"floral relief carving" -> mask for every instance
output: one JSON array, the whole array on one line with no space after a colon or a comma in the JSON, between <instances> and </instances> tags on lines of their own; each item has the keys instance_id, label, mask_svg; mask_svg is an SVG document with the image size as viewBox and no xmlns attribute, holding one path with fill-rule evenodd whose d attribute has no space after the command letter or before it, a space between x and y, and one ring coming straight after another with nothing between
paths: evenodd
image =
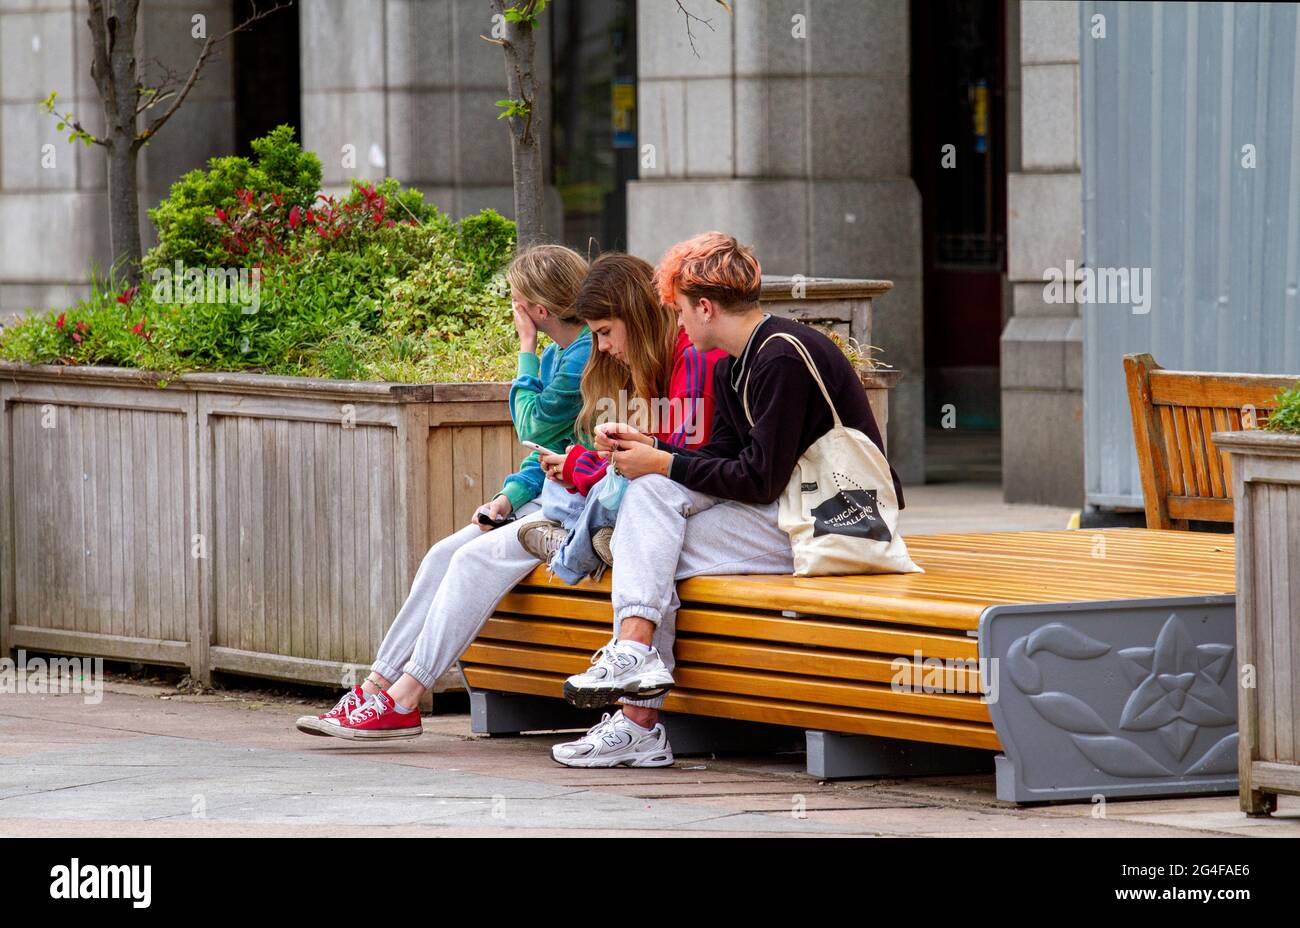
<instances>
[{"instance_id":1,"label":"floral relief carving","mask_svg":"<svg viewBox=\"0 0 1300 928\"><path fill-rule=\"evenodd\" d=\"M1067 733L1078 750L1099 769L1112 776L1133 777L1233 774L1236 770L1236 732L1223 737L1200 757L1183 767L1183 761L1198 731L1234 723L1236 695L1224 685L1234 661L1234 647L1216 643L1196 644L1181 617L1171 612L1150 647L1127 648L1115 654L1131 688L1119 720L1112 727L1095 708L1074 694L1047 689L1042 668L1034 660L1041 652L1076 661L1093 660L1111 652L1112 647L1062 623L1051 623L1015 640L1006 654L1007 671L1013 685L1022 692L1041 718ZM1123 732L1157 732L1168 756L1159 759Z\"/></svg>"}]
</instances>

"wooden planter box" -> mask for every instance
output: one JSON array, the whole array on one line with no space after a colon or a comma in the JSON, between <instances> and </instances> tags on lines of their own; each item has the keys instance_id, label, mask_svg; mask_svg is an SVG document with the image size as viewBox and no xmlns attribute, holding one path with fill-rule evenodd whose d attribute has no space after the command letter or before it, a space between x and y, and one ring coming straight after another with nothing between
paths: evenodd
<instances>
[{"instance_id":1,"label":"wooden planter box","mask_svg":"<svg viewBox=\"0 0 1300 928\"><path fill-rule=\"evenodd\" d=\"M338 685L365 674L429 546L462 526L527 454L512 430L505 383L422 385L317 380L249 374L190 374L161 389L145 371L92 367L29 367L0 361L0 657L15 648L187 667L195 679L208 683L214 670L279 679ZM810 322L844 314L868 332L870 299L858 289L830 287L806 300ZM888 393L901 373L865 370L860 373L883 437L887 435ZM459 671L452 670L434 690L460 686Z\"/></svg>"},{"instance_id":2,"label":"wooden planter box","mask_svg":"<svg viewBox=\"0 0 1300 928\"><path fill-rule=\"evenodd\" d=\"M1260 815L1275 811L1277 793L1300 794L1300 435L1262 430L1213 432L1215 445L1230 453L1235 513L1238 667L1254 667L1254 687L1238 685L1240 806L1247 814Z\"/></svg>"},{"instance_id":3,"label":"wooden planter box","mask_svg":"<svg viewBox=\"0 0 1300 928\"><path fill-rule=\"evenodd\" d=\"M516 441L506 405L508 384L401 385L238 374L193 374L160 389L143 372L109 368L0 366L0 656L20 648L187 667L202 682L215 670L338 685L354 670L363 676L431 543L468 523L473 512L527 453ZM460 684L454 671L441 687Z\"/></svg>"}]
</instances>

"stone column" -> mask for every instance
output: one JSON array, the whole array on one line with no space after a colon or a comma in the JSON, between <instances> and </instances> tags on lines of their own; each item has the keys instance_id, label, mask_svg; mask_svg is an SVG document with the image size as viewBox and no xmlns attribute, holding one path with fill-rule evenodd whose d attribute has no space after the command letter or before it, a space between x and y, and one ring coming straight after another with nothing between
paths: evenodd
<instances>
[{"instance_id":1,"label":"stone column","mask_svg":"<svg viewBox=\"0 0 1300 928\"><path fill-rule=\"evenodd\" d=\"M1082 215L1080 157L1079 16L1077 3L1022 0L1019 5L1019 75L1012 75L1008 86L1019 85L1020 113L1008 119L1011 150L1008 181L1008 275L1012 298L1012 315L1001 336L1002 456L1005 501L1081 507L1084 500L1084 453L1082 411L1082 326L1077 303L1047 303L1044 299L1044 272L1051 268L1065 269L1067 260L1082 265Z\"/></svg>"},{"instance_id":2,"label":"stone column","mask_svg":"<svg viewBox=\"0 0 1300 928\"><path fill-rule=\"evenodd\" d=\"M103 130L102 110L90 74L91 47L87 0L51 0L37 4L20 0L0 0L0 228L7 230L0 253L0 322L23 310L64 307L88 293L87 281L94 265L104 274L112 262L108 229L105 156L102 147L68 143L53 117L38 109L38 103L57 90L59 113L73 112L93 134ZM156 241L145 211L156 205L179 175L233 149L233 107L229 51L209 61L201 79L179 111L141 153L139 169L141 227L145 250ZM144 0L138 37L137 60L158 59L183 77L192 66L202 41L192 37L193 15L204 14L209 34L230 29L230 0L198 0L182 3L165 0Z\"/></svg>"},{"instance_id":3,"label":"stone column","mask_svg":"<svg viewBox=\"0 0 1300 928\"><path fill-rule=\"evenodd\" d=\"M638 3L638 115L641 152L640 179L628 185L629 250L654 262L669 244L701 231L720 228L753 245L766 274L890 279L895 289L876 303L873 338L882 359L905 373L890 399L889 458L905 484L923 482L923 394L920 197L911 178L908 5L898 0L765 0L733 4L733 16L716 4L686 0L686 7L711 22L689 24L699 56L692 52L685 19L675 3Z\"/></svg>"},{"instance_id":4,"label":"stone column","mask_svg":"<svg viewBox=\"0 0 1300 928\"><path fill-rule=\"evenodd\" d=\"M492 31L491 10L486 0L372 0L363 6L354 0L312 0L301 5L302 120L306 146L320 155L326 191L345 191L351 179L394 177L425 192L426 199L457 218L487 207L513 217L513 195L509 131L499 120L495 101L507 95L502 49L479 38ZM543 89L535 123L542 129L544 159L549 173L549 74L551 17L544 15L537 33L536 56ZM558 238L562 216L557 195L547 188L547 231ZM345 146L350 146L356 166L345 166Z\"/></svg>"}]
</instances>

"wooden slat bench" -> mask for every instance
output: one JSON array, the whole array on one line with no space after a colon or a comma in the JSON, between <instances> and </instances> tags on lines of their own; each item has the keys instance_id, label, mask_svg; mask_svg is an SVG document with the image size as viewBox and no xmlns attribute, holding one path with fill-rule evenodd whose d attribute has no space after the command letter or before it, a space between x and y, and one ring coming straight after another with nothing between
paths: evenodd
<instances>
[{"instance_id":1,"label":"wooden slat bench","mask_svg":"<svg viewBox=\"0 0 1300 928\"><path fill-rule=\"evenodd\" d=\"M1233 535L1147 528L909 535L909 551L926 573L846 577L735 576L694 578L680 583L676 681L664 707L671 741L680 755L716 746L718 727L692 728L705 717L805 736L809 772L820 777L995 770L998 798L1018 802L1236 791L1235 563ZM473 703L475 731L498 733L573 727L595 720L559 700L563 678L580 671L610 636L609 579L567 587L538 568L507 596L461 662ZM1226 410L1262 401L1254 383L1241 390L1217 381L1213 392L1196 391L1197 373L1163 372L1135 394L1135 427L1166 415L1150 408L1150 383ZM1162 439L1137 445L1160 474L1151 486L1186 487L1171 480ZM1178 431L1190 462L1207 441L1211 428ZM1225 508L1183 510L1175 501L1170 514L1182 518L1231 517L1231 501Z\"/></svg>"},{"instance_id":2,"label":"wooden slat bench","mask_svg":"<svg viewBox=\"0 0 1300 928\"><path fill-rule=\"evenodd\" d=\"M1262 426L1272 411L1271 398L1296 384L1296 378L1254 374L1173 371L1162 368L1149 353L1125 355L1124 363L1148 529L1188 529L1188 520L1233 523L1231 464L1229 454L1214 447L1210 433ZM1253 415L1255 422L1242 421Z\"/></svg>"},{"instance_id":3,"label":"wooden slat bench","mask_svg":"<svg viewBox=\"0 0 1300 928\"><path fill-rule=\"evenodd\" d=\"M665 712L718 717L888 740L886 757L873 759L845 744L838 760L820 737L821 776L871 773L897 751L894 739L1000 752L1007 749L993 718L1006 693L991 705L981 699L977 661L1000 655L983 653L980 638L1005 621L1037 627L1059 623L1073 605L1095 608L1100 601L1123 622L1140 617L1147 629L1137 634L1134 644L1151 644L1149 626L1172 610L1191 610L1194 622L1217 624L1219 635L1232 636L1233 536L1118 528L1084 531L919 535L909 537L909 550L927 573L862 577L799 578L770 576L698 577L679 583L676 686L664 704ZM566 676L581 671L610 636L609 580L566 587L540 567L505 599L461 661L467 685L482 698L484 691L554 698ZM944 692L925 692L923 672L894 688L898 657L913 662L919 658L945 661ZM990 756L968 757L965 769L992 768ZM1013 786L1014 771L999 770L999 795ZM1009 799L1068 798L1077 795L1059 787L1048 797L1008 795ZM948 754L937 767L949 770L959 758Z\"/></svg>"}]
</instances>

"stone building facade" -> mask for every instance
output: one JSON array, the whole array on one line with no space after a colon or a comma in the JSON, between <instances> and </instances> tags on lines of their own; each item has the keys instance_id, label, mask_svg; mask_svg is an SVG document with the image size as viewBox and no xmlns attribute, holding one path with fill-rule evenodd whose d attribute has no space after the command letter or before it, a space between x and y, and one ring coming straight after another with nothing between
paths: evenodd
<instances>
[{"instance_id":1,"label":"stone building facade","mask_svg":"<svg viewBox=\"0 0 1300 928\"><path fill-rule=\"evenodd\" d=\"M738 0L731 15L707 0L686 0L686 7L710 22L688 22L672 0L554 0L539 32L539 72L565 94L542 101L540 124L556 133L548 150L547 226L591 241L592 211L626 218L598 247L621 246L652 261L674 240L708 228L723 228L752 243L770 273L890 279L895 289L876 303L875 338L881 357L906 375L891 397L889 455L904 482L924 482L927 428L934 436L939 408L987 409L977 427L1000 428L1006 499L1078 506L1084 501L1078 306L1043 303L1042 271L1081 255L1078 11L1075 2L993 0L976 10L972 0ZM321 155L327 189L343 188L351 177L398 177L456 216L490 206L508 215L512 205L509 143L494 104L505 93L501 51L479 38L492 29L486 0L299 0L291 20L275 26L280 45L232 46L208 68L195 95L143 154L141 206L154 206L181 173L247 144L245 125L277 87L257 82L270 54L297 74L291 109L306 146ZM52 91L95 127L85 0L0 0L0 314L61 305L85 291L87 268L109 264L103 153L65 143L36 105ZM918 149L914 129L947 90L929 84L934 48L920 65L912 57L928 35L953 35L959 54L996 65L990 81L970 82L975 119L994 119L974 130L985 173L989 238L979 319L956 299L933 287L925 199L937 196L916 166L942 152ZM247 0L145 0L140 53L181 69L197 50L190 23L200 12L219 30L246 10ZM578 118L610 80L623 86L595 126ZM941 332L955 361L928 360L927 333ZM951 26L949 13L985 23L977 41ZM618 124L632 98L635 123L607 132L600 120ZM989 349L963 362L962 344L977 339ZM56 146L56 168L41 167L47 144Z\"/></svg>"}]
</instances>

